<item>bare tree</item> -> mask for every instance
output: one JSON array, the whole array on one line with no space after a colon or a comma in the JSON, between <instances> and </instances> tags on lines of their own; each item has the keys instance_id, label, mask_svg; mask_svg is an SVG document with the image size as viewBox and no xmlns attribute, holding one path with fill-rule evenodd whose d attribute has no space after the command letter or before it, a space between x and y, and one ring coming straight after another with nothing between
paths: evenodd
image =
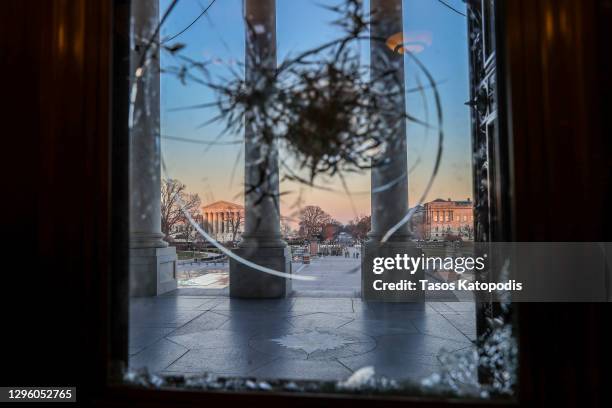
<instances>
[{"instance_id":1,"label":"bare tree","mask_svg":"<svg viewBox=\"0 0 612 408\"><path fill-rule=\"evenodd\" d=\"M243 216L241 212L235 212L232 217L228 218L228 223L230 230L232 234L232 241L236 241L236 236L242 224L243 220Z\"/></svg>"},{"instance_id":2,"label":"bare tree","mask_svg":"<svg viewBox=\"0 0 612 408\"><path fill-rule=\"evenodd\" d=\"M181 222L185 222L187 227L192 227L184 214L184 210L193 217L199 215L201 201L198 195L186 192L186 186L177 179L163 179L161 189L161 228L167 240L170 232L177 223Z\"/></svg>"},{"instance_id":3,"label":"bare tree","mask_svg":"<svg viewBox=\"0 0 612 408\"><path fill-rule=\"evenodd\" d=\"M329 222L324 224L322 228L322 236L323 240L328 241L330 241L336 238L337 234L341 231L342 227L342 225L336 220L332 220Z\"/></svg>"},{"instance_id":4,"label":"bare tree","mask_svg":"<svg viewBox=\"0 0 612 408\"><path fill-rule=\"evenodd\" d=\"M346 228L349 233L356 239L361 240L366 239L367 235L371 228L371 216L366 216L356 217L355 219L350 221Z\"/></svg>"},{"instance_id":5,"label":"bare tree","mask_svg":"<svg viewBox=\"0 0 612 408\"><path fill-rule=\"evenodd\" d=\"M303 237L309 238L321 232L324 226L332 221L332 217L318 206L314 206L307 206L302 209L299 214L299 218L300 232Z\"/></svg>"},{"instance_id":6,"label":"bare tree","mask_svg":"<svg viewBox=\"0 0 612 408\"><path fill-rule=\"evenodd\" d=\"M194 226L185 218L184 222L185 222L184 236L187 242L192 244L194 251L198 243L203 241L202 237L195 226ZM192 214L192 216L196 222L201 225L201 217L197 217ZM198 211L199 213L199 208Z\"/></svg>"}]
</instances>

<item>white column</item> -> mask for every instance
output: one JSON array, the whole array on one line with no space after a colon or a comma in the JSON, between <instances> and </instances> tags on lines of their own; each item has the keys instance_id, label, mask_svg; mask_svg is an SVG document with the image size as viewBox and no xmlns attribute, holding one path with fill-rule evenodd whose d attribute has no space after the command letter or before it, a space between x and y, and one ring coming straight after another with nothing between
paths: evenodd
<instances>
[{"instance_id":1,"label":"white column","mask_svg":"<svg viewBox=\"0 0 612 408\"><path fill-rule=\"evenodd\" d=\"M247 112L247 125L245 129L245 223L243 239L237 253L257 264L281 271L290 272L290 258L286 243L281 239L279 206L278 148L274 143L269 144L262 141L262 135L248 124L249 118L255 112ZM245 13L247 21L246 34L245 79L251 85L263 84L264 70L273 71L276 67L276 19L275 0L245 0ZM270 275L251 268L232 260L230 264L230 296L235 297L262 298L275 298L288 296L290 289L290 280Z\"/></svg>"},{"instance_id":2,"label":"white column","mask_svg":"<svg viewBox=\"0 0 612 408\"><path fill-rule=\"evenodd\" d=\"M168 247L161 230L161 208L160 133L160 94L159 55L148 54L150 62L143 71L143 75L138 82L138 90L134 104L133 122L130 134L130 203L131 207L130 224L130 291L133 296L148 296L157 295L176 288L176 253L174 247ZM158 25L159 19L158 0L142 0L132 4L133 29L132 48L130 59L130 70L133 81L147 42ZM149 49L154 52L157 48L153 46Z\"/></svg>"},{"instance_id":3,"label":"white column","mask_svg":"<svg viewBox=\"0 0 612 408\"><path fill-rule=\"evenodd\" d=\"M386 243L381 242L384 235L404 218L408 212L408 177L406 131L406 120L402 119L406 109L404 88L404 59L403 54L389 48L386 43L386 39L403 31L402 0L370 0L370 14L372 19L370 44L371 78L381 78L371 84L377 90L395 95L388 98L381 108L386 127L383 134L386 138L382 146L380 155L373 160L371 172L371 227L362 258L362 296L364 300L387 301L391 302L406 301L422 301L421 294L410 291L376 291L373 287L374 280L381 279L385 282L398 282L403 279L417 282L423 276L420 272L413 275L409 273L384 273L380 275L373 275L373 259L377 257L394 257L399 254L409 254L409 256L420 256L420 250L410 243L409 222L403 225L389 237Z\"/></svg>"},{"instance_id":4,"label":"white column","mask_svg":"<svg viewBox=\"0 0 612 408\"><path fill-rule=\"evenodd\" d=\"M275 144L266 145L261 139L262 135L256 134L257 130L248 125L245 129L245 190L245 222L244 245L278 247L285 246L281 240L280 227L280 217L278 205L279 184L278 173L278 151ZM263 82L262 78L265 74L255 67L254 57L267 69L274 69L276 65L276 23L275 0L246 0L245 4L247 21L252 30L246 30L246 48L247 52L245 73L246 79L249 83ZM267 157L267 168L262 168L262 160ZM253 115L249 111L246 115Z\"/></svg>"},{"instance_id":5,"label":"white column","mask_svg":"<svg viewBox=\"0 0 612 408\"><path fill-rule=\"evenodd\" d=\"M373 23L371 27L371 34L374 39L370 43L371 77L378 78L391 71L391 75L387 75L388 80L379 80L372 85L385 92L395 92L397 96L389 98L388 103L383 108L389 112L387 126L390 136L383 147L382 154L373 163L371 174L371 190L383 187L381 191L371 194L371 209L372 213L370 237L379 241L385 233L405 216L408 210L408 194L406 128L405 120L396 120L405 112L404 81L404 62L403 55L390 49L381 39L386 39L395 34L403 32L402 9L402 0L371 0L370 7ZM404 224L390 239L394 241L405 241L408 236L408 224Z\"/></svg>"}]
</instances>

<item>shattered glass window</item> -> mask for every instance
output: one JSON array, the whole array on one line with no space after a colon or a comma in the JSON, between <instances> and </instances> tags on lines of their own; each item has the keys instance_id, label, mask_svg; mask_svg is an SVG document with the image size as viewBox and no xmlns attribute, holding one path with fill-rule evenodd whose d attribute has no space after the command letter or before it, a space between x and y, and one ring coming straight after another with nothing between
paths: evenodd
<instances>
[{"instance_id":1,"label":"shattered glass window","mask_svg":"<svg viewBox=\"0 0 612 408\"><path fill-rule=\"evenodd\" d=\"M483 53L481 21L490 22L490 8L483 9L479 1L362 0L133 0L131 13L130 98L130 288L129 363L124 380L149 387L276 391L468 396L482 398L512 397L516 382L517 349L509 319L510 302L480 299L468 290L460 291L444 285L459 280L457 272L424 260L477 257L482 234L473 216L481 203L478 167L475 113L481 106L476 54ZM432 290L422 280L436 285Z\"/></svg>"}]
</instances>

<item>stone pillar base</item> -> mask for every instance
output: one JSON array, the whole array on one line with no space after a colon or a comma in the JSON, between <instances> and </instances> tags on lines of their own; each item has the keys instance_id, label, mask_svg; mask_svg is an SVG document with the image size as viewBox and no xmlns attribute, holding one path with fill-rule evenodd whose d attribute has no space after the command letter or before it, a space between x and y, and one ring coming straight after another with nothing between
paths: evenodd
<instances>
[{"instance_id":1,"label":"stone pillar base","mask_svg":"<svg viewBox=\"0 0 612 408\"><path fill-rule=\"evenodd\" d=\"M291 280L259 271L247 266L242 263L230 258L230 270L229 275L230 287L229 291L230 297L237 298L281 298L288 297L291 293ZM258 248L254 247L238 248L233 251L238 255L256 264L263 266L282 272L291 273L291 260L289 247L285 247L275 248Z\"/></svg>"},{"instance_id":2,"label":"stone pillar base","mask_svg":"<svg viewBox=\"0 0 612 408\"><path fill-rule=\"evenodd\" d=\"M134 248L130 249L130 296L157 296L177 288L176 270L177 266L177 257L175 247L165 247L161 248Z\"/></svg>"},{"instance_id":3,"label":"stone pillar base","mask_svg":"<svg viewBox=\"0 0 612 408\"><path fill-rule=\"evenodd\" d=\"M363 243L361 273L361 287L362 299L366 301L389 302L425 302L424 291L420 291L420 279L424 279L424 273L422 269L411 275L409 271L401 270L386 270L381 274L373 274L374 258L381 257L388 258L395 258L397 254L403 255L406 254L411 257L420 257L422 253L422 249L418 248L414 242L386 242L383 244L376 240L371 239ZM375 280L381 280L388 283L397 282L404 280L415 282L417 290L412 291L408 290L375 290L373 286Z\"/></svg>"}]
</instances>

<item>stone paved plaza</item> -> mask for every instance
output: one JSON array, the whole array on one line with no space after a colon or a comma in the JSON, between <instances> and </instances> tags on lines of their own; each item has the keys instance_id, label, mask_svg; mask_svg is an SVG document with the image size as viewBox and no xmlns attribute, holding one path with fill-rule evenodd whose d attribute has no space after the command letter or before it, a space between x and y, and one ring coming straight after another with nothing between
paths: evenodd
<instances>
[{"instance_id":1,"label":"stone paved plaza","mask_svg":"<svg viewBox=\"0 0 612 408\"><path fill-rule=\"evenodd\" d=\"M329 297L360 297L360 283L361 263L360 259L346 258L342 256L327 256L320 258L313 258L310 264L303 265L294 263L292 266L292 270L300 274L312 276L318 279L311 281L294 281L292 285L294 296L301 297L299 296L316 297L322 296Z\"/></svg>"},{"instance_id":2,"label":"stone paved plaza","mask_svg":"<svg viewBox=\"0 0 612 408\"><path fill-rule=\"evenodd\" d=\"M345 379L354 371L365 366L374 366L377 374L399 379L418 379L430 373L439 366L438 354L441 350L456 351L470 347L475 336L474 317L474 304L470 302L428 302L421 304L366 303L355 297L313 297L299 296L278 300L242 300L219 296L203 295L208 291L198 288L181 288L164 296L132 299L130 306L130 364L132 368L147 367L153 372L168 374L192 374L206 372L222 375L257 377L263 379L303 379L334 380Z\"/></svg>"},{"instance_id":3,"label":"stone paved plaza","mask_svg":"<svg viewBox=\"0 0 612 408\"><path fill-rule=\"evenodd\" d=\"M292 284L293 296L321 297L359 297L360 285L360 270L361 264L359 259L347 258L340 256L329 256L320 258L313 258L310 264L292 263L292 272L315 277L314 281L295 280ZM189 263L178 265L179 279L179 286L204 289L210 289L210 291L199 291L198 294L229 295L229 290L220 290L228 288L229 282L229 267L227 263L222 264Z\"/></svg>"}]
</instances>

